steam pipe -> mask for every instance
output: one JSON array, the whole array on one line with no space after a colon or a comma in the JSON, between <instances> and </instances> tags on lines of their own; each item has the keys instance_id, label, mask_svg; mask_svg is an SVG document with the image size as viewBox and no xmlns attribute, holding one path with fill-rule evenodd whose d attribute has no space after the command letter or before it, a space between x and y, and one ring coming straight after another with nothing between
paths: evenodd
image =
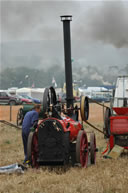
<instances>
[{"instance_id":1,"label":"steam pipe","mask_svg":"<svg viewBox=\"0 0 128 193\"><path fill-rule=\"evenodd\" d=\"M71 46L70 29L70 21L72 21L72 16L68 15L64 16L61 16L61 20L63 23L63 29L64 43L64 47L65 63L65 71L66 87L66 94L67 108L73 107L73 94L72 77L72 71L71 54Z\"/></svg>"}]
</instances>

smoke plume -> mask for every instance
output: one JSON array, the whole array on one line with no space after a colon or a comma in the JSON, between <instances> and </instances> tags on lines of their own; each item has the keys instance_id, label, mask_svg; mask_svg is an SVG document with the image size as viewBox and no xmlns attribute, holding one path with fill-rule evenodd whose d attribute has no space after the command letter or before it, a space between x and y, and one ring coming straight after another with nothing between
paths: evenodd
<instances>
[{"instance_id":1,"label":"smoke plume","mask_svg":"<svg viewBox=\"0 0 128 193\"><path fill-rule=\"evenodd\" d=\"M101 41L105 44L111 44L118 48L127 47L128 45L128 6L127 2L120 1L108 2L110 1L106 2L100 2L100 5L97 1L97 4L89 9L88 13L85 14L84 21L81 22L77 35L79 34L80 39L83 38L83 39L87 39L93 41Z\"/></svg>"}]
</instances>

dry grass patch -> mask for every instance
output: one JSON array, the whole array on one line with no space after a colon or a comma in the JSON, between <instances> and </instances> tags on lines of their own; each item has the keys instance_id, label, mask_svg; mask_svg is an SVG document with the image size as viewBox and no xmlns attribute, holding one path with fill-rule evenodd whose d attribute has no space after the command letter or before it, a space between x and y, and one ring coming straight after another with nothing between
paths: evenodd
<instances>
[{"instance_id":1,"label":"dry grass patch","mask_svg":"<svg viewBox=\"0 0 128 193\"><path fill-rule=\"evenodd\" d=\"M0 193L128 193L128 159L127 157L116 160L107 160L103 159L99 151L97 155L97 161L96 165L91 166L86 169L79 168L75 167L68 168L65 172L63 168L56 168L51 170L50 168L41 168L37 170L31 168L22 175L15 174L9 175L0 175ZM15 162L22 163L23 157L23 149L21 137L21 131L2 124L0 126L0 132L1 136L0 141L0 166L8 164L17 163ZM107 145L102 135L96 132L97 140L97 144L99 148ZM95 125L100 127L103 125L100 123ZM86 130L90 131L91 129L87 126Z\"/></svg>"}]
</instances>

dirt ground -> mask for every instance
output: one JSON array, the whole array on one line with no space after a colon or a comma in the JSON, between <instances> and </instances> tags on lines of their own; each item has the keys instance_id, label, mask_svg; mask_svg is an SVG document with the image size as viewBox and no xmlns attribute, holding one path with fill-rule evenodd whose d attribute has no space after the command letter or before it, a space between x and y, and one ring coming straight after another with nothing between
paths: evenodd
<instances>
[{"instance_id":1,"label":"dirt ground","mask_svg":"<svg viewBox=\"0 0 128 193\"><path fill-rule=\"evenodd\" d=\"M2 106L1 104L0 109L0 120L4 120L14 122L12 123L16 123L17 114L19 109L24 107L22 106L12 106L10 109L10 106L6 105ZM89 121L95 123L104 121L103 120L103 108L100 106L96 104L92 103L90 105L90 110ZM108 106L109 106L109 103L105 104Z\"/></svg>"},{"instance_id":2,"label":"dirt ground","mask_svg":"<svg viewBox=\"0 0 128 193\"><path fill-rule=\"evenodd\" d=\"M97 141L97 147L99 148L99 152L97 154L97 158L96 165L92 165L85 169L78 167L70 167L65 170L62 168L54 168L52 171L51 168L41 168L37 170L30 168L23 174L10 174L12 175L5 174L0 175L0 193L128 193L128 157L120 158L116 160L110 160L102 158L101 151L102 147L106 147L106 142L102 134L95 132ZM23 153L23 149L21 135L21 130L18 130L9 126L4 125L0 122L0 166L16 163L22 163L24 157ZM102 129L103 124L102 121L102 108L97 107L95 104L91 104L90 111L90 116L89 121L97 126ZM91 128L85 125L86 132L92 130ZM6 113L10 110L6 110L5 117L7 117ZM15 115L17 110L15 108ZM15 122L15 116L13 115L14 119ZM1 119L1 112L0 117ZM0 111L3 112L3 110Z\"/></svg>"},{"instance_id":3,"label":"dirt ground","mask_svg":"<svg viewBox=\"0 0 128 193\"><path fill-rule=\"evenodd\" d=\"M12 107L8 105L0 105L0 120L4 120L14 122L12 123L16 123L17 114L19 109L23 107L18 105L16 106L12 106Z\"/></svg>"}]
</instances>

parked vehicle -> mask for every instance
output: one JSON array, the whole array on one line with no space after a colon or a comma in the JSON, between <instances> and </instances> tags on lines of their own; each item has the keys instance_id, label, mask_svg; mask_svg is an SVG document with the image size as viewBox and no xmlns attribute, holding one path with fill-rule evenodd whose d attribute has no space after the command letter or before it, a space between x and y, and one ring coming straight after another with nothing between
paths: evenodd
<instances>
[{"instance_id":1,"label":"parked vehicle","mask_svg":"<svg viewBox=\"0 0 128 193\"><path fill-rule=\"evenodd\" d=\"M59 94L58 98L59 102L64 103L66 103L66 94L64 93L59 93Z\"/></svg>"},{"instance_id":2,"label":"parked vehicle","mask_svg":"<svg viewBox=\"0 0 128 193\"><path fill-rule=\"evenodd\" d=\"M15 96L11 96L8 92L4 91L0 91L0 104L4 104L15 105L21 104L21 99Z\"/></svg>"},{"instance_id":3,"label":"parked vehicle","mask_svg":"<svg viewBox=\"0 0 128 193\"><path fill-rule=\"evenodd\" d=\"M30 99L27 99L22 96L18 95L15 96L21 100L21 104L32 104L34 102Z\"/></svg>"},{"instance_id":4,"label":"parked vehicle","mask_svg":"<svg viewBox=\"0 0 128 193\"><path fill-rule=\"evenodd\" d=\"M80 97L79 96L75 96L75 98L74 96L75 102L80 102Z\"/></svg>"},{"instance_id":5,"label":"parked vehicle","mask_svg":"<svg viewBox=\"0 0 128 193\"><path fill-rule=\"evenodd\" d=\"M58 100L62 103L66 103L66 93L60 93L58 97ZM80 101L80 97L79 96L75 96L74 99L75 102L79 102Z\"/></svg>"},{"instance_id":6,"label":"parked vehicle","mask_svg":"<svg viewBox=\"0 0 128 193\"><path fill-rule=\"evenodd\" d=\"M35 103L37 104L41 104L41 101L38 99L31 97L27 95L19 95L26 99L30 99L31 100Z\"/></svg>"},{"instance_id":7,"label":"parked vehicle","mask_svg":"<svg viewBox=\"0 0 128 193\"><path fill-rule=\"evenodd\" d=\"M98 102L110 102L110 97L106 97L101 95L102 96L98 95L97 96L93 96L90 98Z\"/></svg>"}]
</instances>

